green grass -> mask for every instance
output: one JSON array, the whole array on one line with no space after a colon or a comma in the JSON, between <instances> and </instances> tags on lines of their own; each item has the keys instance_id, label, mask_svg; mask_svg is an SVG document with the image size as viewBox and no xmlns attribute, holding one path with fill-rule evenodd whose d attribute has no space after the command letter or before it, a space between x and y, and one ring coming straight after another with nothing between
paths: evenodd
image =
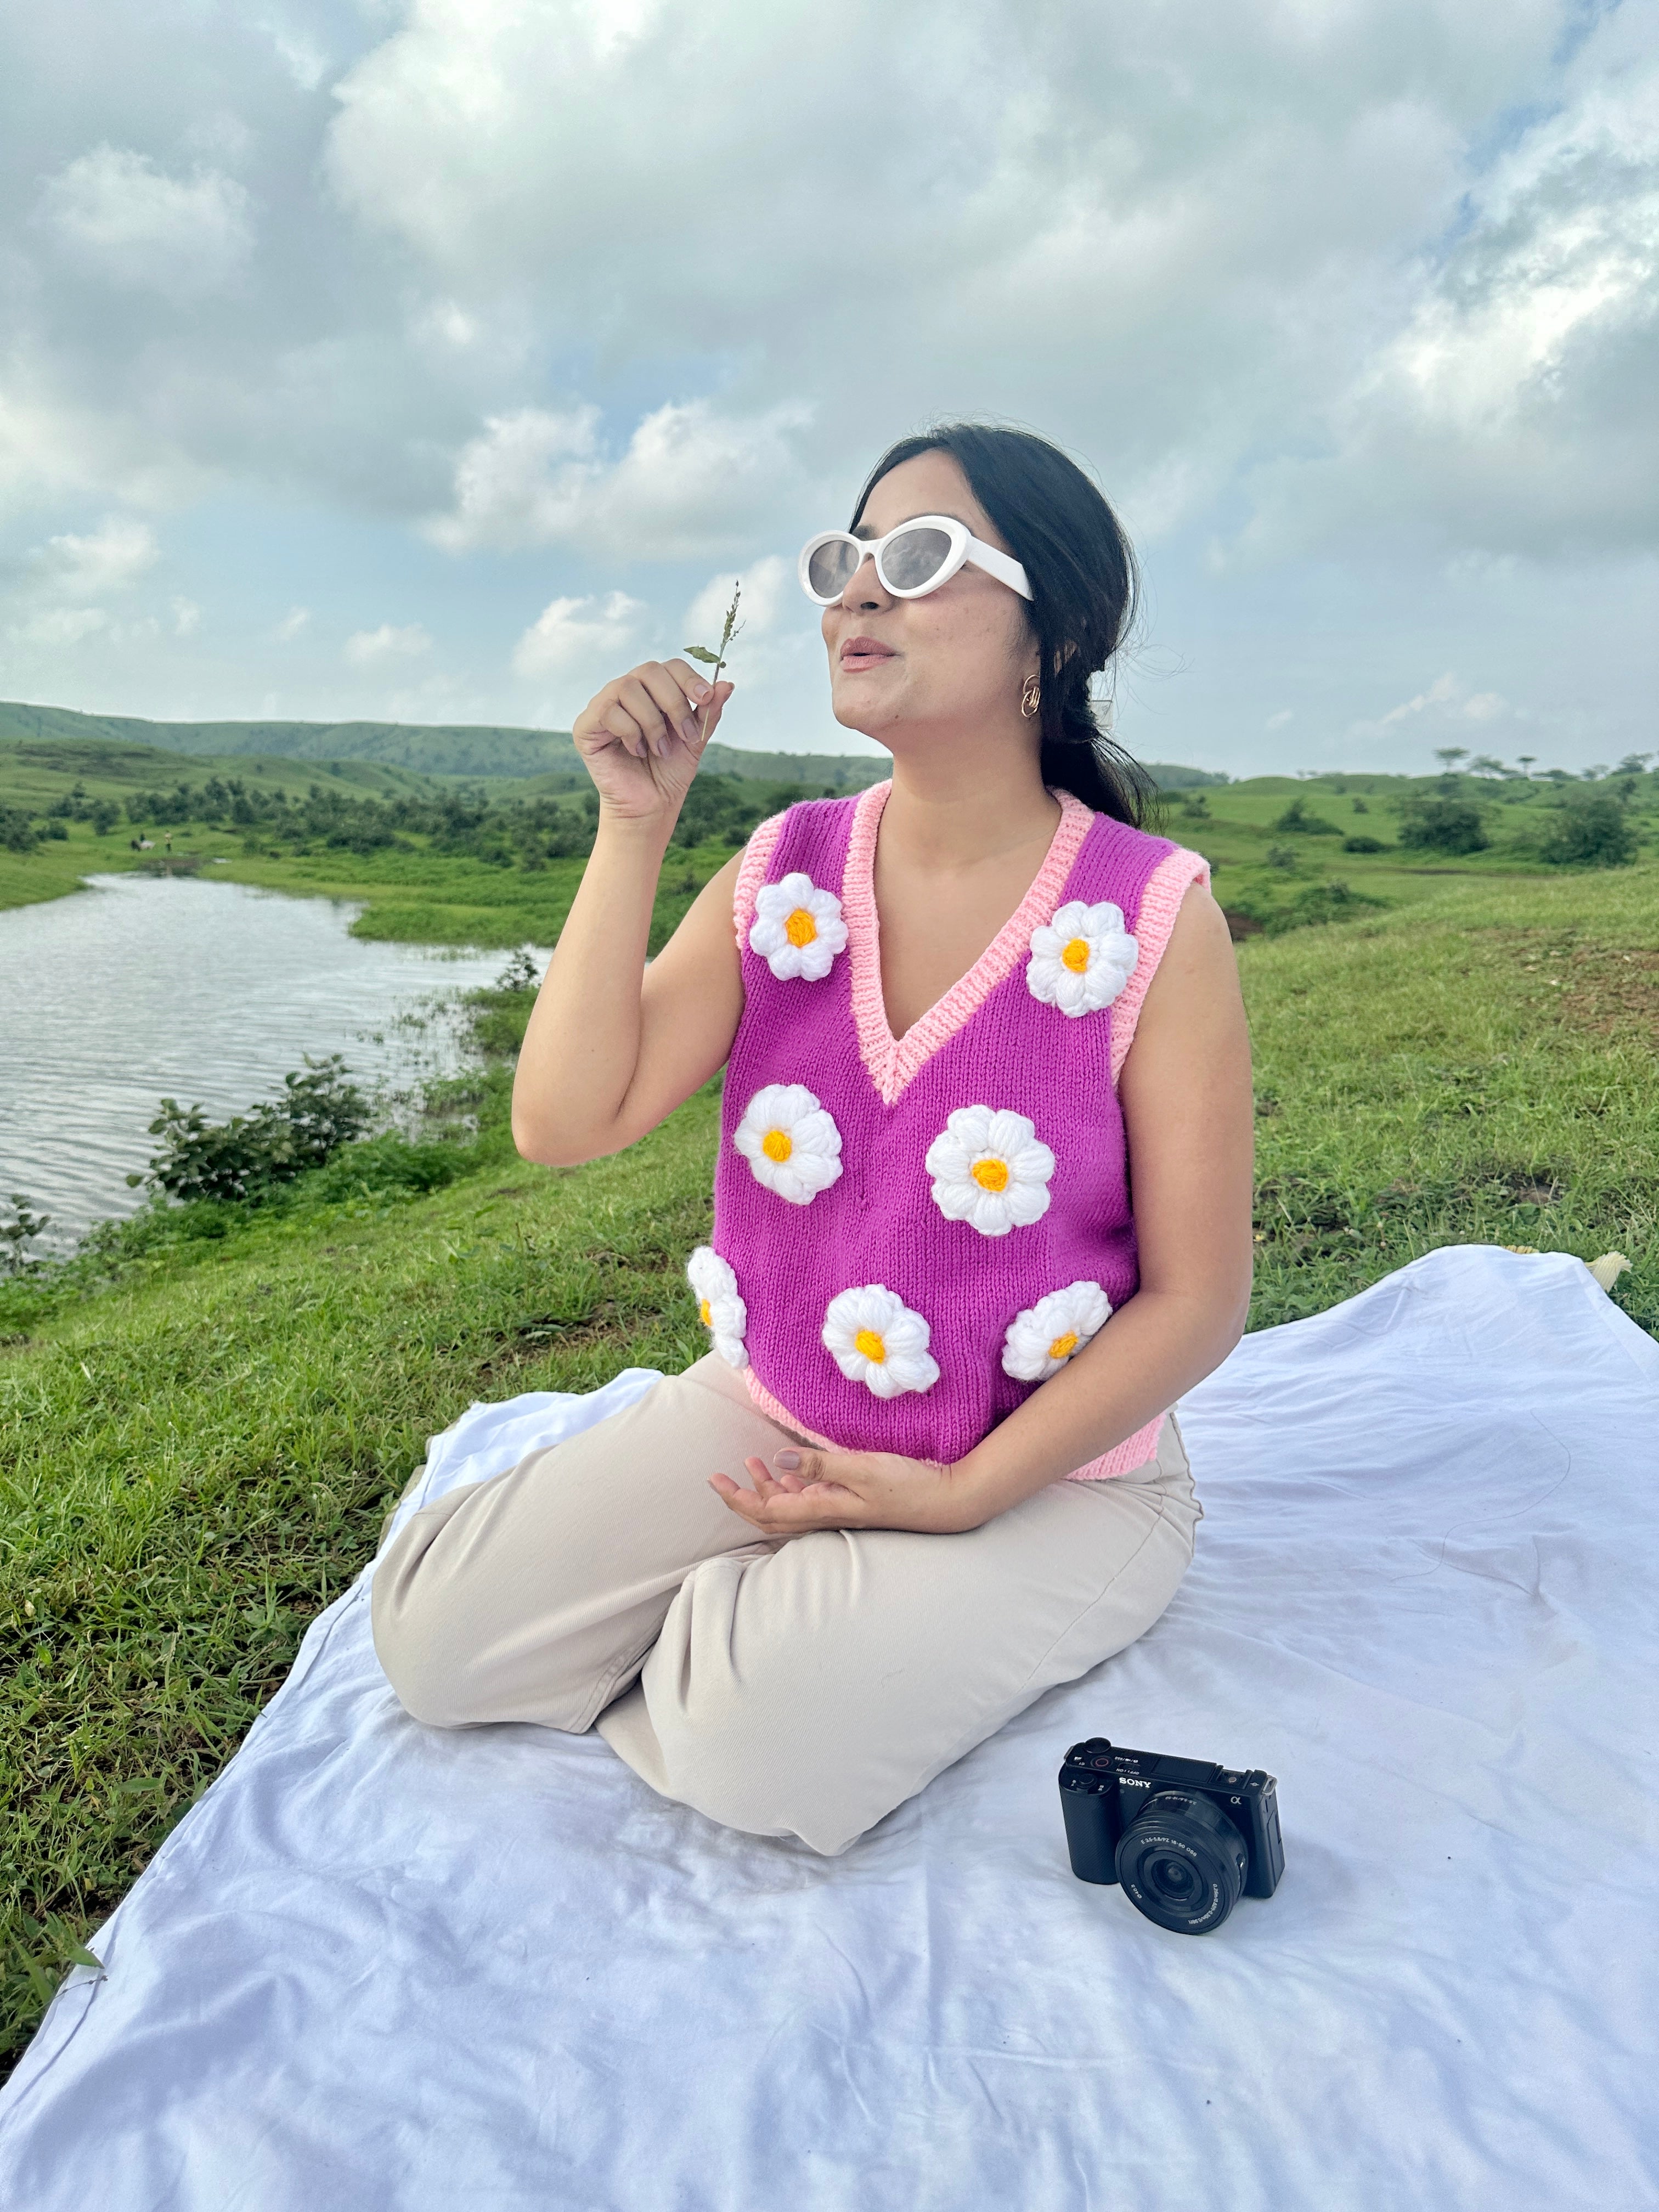
<instances>
[{"instance_id":1,"label":"green grass","mask_svg":"<svg viewBox=\"0 0 1659 2212\"><path fill-rule=\"evenodd\" d=\"M556 1173L520 1163L505 1133L506 1062L448 1093L482 1122L477 1139L355 1147L269 1209L198 1208L140 1218L59 1275L0 1287L0 1779L9 1846L0 1879L0 2051L20 2050L64 1966L230 1753L283 1676L307 1623L362 1565L424 1442L474 1398L596 1384L629 1362L676 1368L702 1348L681 1267L707 1228L717 1102L711 1088L628 1155ZM1438 1243L1479 1240L1594 1255L1616 1246L1636 1263L1617 1296L1644 1328L1659 1334L1659 867L1649 858L1620 871L1414 878L1409 904L1239 946L1255 1042L1261 1151L1255 1327L1316 1311ZM402 884L348 854L269 879L365 895L447 933L462 914L501 918L503 943L550 933L562 885L488 869L549 903L527 912L487 900L463 861ZM481 1035L510 1049L525 1006L499 994L481 1009ZM1244 841L1247 823L1204 831Z\"/></svg>"}]
</instances>

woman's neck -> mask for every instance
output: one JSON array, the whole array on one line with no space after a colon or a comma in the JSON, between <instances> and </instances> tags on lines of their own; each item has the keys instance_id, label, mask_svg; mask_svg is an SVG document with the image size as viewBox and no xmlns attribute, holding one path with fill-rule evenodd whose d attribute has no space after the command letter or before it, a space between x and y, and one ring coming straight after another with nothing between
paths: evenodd
<instances>
[{"instance_id":1,"label":"woman's neck","mask_svg":"<svg viewBox=\"0 0 1659 2212\"><path fill-rule=\"evenodd\" d=\"M883 811L879 838L886 858L899 858L906 866L945 875L975 867L1033 846L1048 847L1060 820L1060 807L1042 782L1035 751L1016 742L989 758L894 758L890 795Z\"/></svg>"}]
</instances>

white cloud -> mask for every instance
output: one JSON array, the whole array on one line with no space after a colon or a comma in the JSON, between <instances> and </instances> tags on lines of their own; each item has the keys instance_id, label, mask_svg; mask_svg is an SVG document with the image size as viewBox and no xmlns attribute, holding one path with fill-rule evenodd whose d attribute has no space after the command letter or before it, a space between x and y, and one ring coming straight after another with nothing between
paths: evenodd
<instances>
[{"instance_id":1,"label":"white cloud","mask_svg":"<svg viewBox=\"0 0 1659 2212\"><path fill-rule=\"evenodd\" d=\"M1411 698L1390 708L1379 718L1377 727L1384 728L1434 708L1445 708L1456 700L1462 688L1455 673L1448 672L1437 678L1429 686Z\"/></svg>"},{"instance_id":2,"label":"white cloud","mask_svg":"<svg viewBox=\"0 0 1659 2212\"><path fill-rule=\"evenodd\" d=\"M312 92L319 86L330 64L327 55L312 37L293 27L265 19L259 25L296 88L304 92Z\"/></svg>"},{"instance_id":3,"label":"white cloud","mask_svg":"<svg viewBox=\"0 0 1659 2212\"><path fill-rule=\"evenodd\" d=\"M684 618L688 641L716 647L735 584L742 585L738 614L741 635L750 645L773 632L783 607L806 604L799 591L795 562L777 555L768 555L743 565L736 574L729 571L713 576L693 599Z\"/></svg>"},{"instance_id":4,"label":"white cloud","mask_svg":"<svg viewBox=\"0 0 1659 2212\"><path fill-rule=\"evenodd\" d=\"M1425 724L1437 736L1476 735L1474 732L1460 731L1459 725L1506 725L1513 728L1532 718L1497 691L1474 692L1454 671L1442 672L1419 691L1373 719L1357 720L1348 733L1365 739L1378 740L1414 724Z\"/></svg>"},{"instance_id":5,"label":"white cloud","mask_svg":"<svg viewBox=\"0 0 1659 2212\"><path fill-rule=\"evenodd\" d=\"M202 613L201 605L185 597L175 596L171 602L174 619L173 627L175 635L182 637L194 635L199 628Z\"/></svg>"},{"instance_id":6,"label":"white cloud","mask_svg":"<svg viewBox=\"0 0 1659 2212\"><path fill-rule=\"evenodd\" d=\"M459 552L486 546L506 550L550 543L572 531L583 491L592 481L599 410L590 404L561 413L530 406L488 419L483 431L465 446L454 466L454 507L448 515L429 519L422 526L426 535L447 550Z\"/></svg>"},{"instance_id":7,"label":"white cloud","mask_svg":"<svg viewBox=\"0 0 1659 2212\"><path fill-rule=\"evenodd\" d=\"M312 619L310 609L295 605L273 628L271 634L273 641L283 644L290 643L304 631Z\"/></svg>"},{"instance_id":8,"label":"white cloud","mask_svg":"<svg viewBox=\"0 0 1659 2212\"><path fill-rule=\"evenodd\" d=\"M240 182L212 168L198 167L186 180L168 176L146 155L105 143L71 161L43 187L39 210L42 222L77 260L112 283L183 296L220 289L236 276L252 252L253 239L248 191Z\"/></svg>"},{"instance_id":9,"label":"white cloud","mask_svg":"<svg viewBox=\"0 0 1659 2212\"><path fill-rule=\"evenodd\" d=\"M603 597L556 597L520 637L513 657L514 672L523 678L544 678L603 670L595 683L623 672L646 610L642 603L617 590Z\"/></svg>"},{"instance_id":10,"label":"white cloud","mask_svg":"<svg viewBox=\"0 0 1659 2212\"><path fill-rule=\"evenodd\" d=\"M417 623L398 627L386 623L374 629L356 632L347 639L343 655L353 666L369 667L395 660L422 656L431 649L433 641L426 630Z\"/></svg>"},{"instance_id":11,"label":"white cloud","mask_svg":"<svg viewBox=\"0 0 1659 2212\"><path fill-rule=\"evenodd\" d=\"M657 561L697 557L742 542L803 476L791 439L807 420L808 410L787 402L747 420L720 414L705 401L660 406L639 422L622 453L610 459L601 447L599 410L588 404L559 413L532 407L490 418L456 460L453 509L422 526L431 540L457 553L486 546L506 550L563 541L612 556Z\"/></svg>"},{"instance_id":12,"label":"white cloud","mask_svg":"<svg viewBox=\"0 0 1659 2212\"><path fill-rule=\"evenodd\" d=\"M13 644L46 648L73 648L86 638L108 629L109 616L100 608L58 608L38 610L8 627L7 636Z\"/></svg>"},{"instance_id":13,"label":"white cloud","mask_svg":"<svg viewBox=\"0 0 1659 2212\"><path fill-rule=\"evenodd\" d=\"M56 535L29 557L37 589L67 600L90 599L131 588L160 558L160 545L150 526L139 521L112 515L90 533Z\"/></svg>"}]
</instances>

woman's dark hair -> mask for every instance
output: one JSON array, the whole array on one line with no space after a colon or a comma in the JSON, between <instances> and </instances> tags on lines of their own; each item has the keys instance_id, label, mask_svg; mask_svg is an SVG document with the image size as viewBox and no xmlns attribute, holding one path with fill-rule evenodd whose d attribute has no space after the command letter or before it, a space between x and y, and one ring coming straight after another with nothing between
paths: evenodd
<instances>
[{"instance_id":1,"label":"woman's dark hair","mask_svg":"<svg viewBox=\"0 0 1659 2212\"><path fill-rule=\"evenodd\" d=\"M996 425L957 422L898 441L879 459L860 492L850 526L857 528L874 486L895 467L931 449L947 452L957 461L980 504L1025 571L1034 595L1028 607L1040 660L1040 769L1044 782L1119 820L1139 827L1151 811L1156 788L1148 775L1099 726L1091 697L1091 678L1110 661L1134 621L1139 583L1133 550L1109 503L1084 471L1059 448L1034 433Z\"/></svg>"}]
</instances>

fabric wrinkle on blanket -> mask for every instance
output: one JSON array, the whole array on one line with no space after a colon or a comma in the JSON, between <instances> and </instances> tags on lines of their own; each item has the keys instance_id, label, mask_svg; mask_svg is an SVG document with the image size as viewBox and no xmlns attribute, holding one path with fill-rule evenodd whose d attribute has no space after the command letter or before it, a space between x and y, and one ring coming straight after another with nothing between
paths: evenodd
<instances>
[{"instance_id":1,"label":"fabric wrinkle on blanket","mask_svg":"<svg viewBox=\"0 0 1659 2212\"><path fill-rule=\"evenodd\" d=\"M1083 1681L1049 1693L837 1859L726 1831L651 1792L600 1741L512 1725L443 1733L407 1718L374 1662L365 1575L311 1626L290 1676L217 1782L173 1833L64 1986L0 2102L0 2205L23 2212L265 2212L800 2208L883 2212L1186 2208L1635 2207L1659 2201L1653 1958L1659 1946L1653 1683L1659 1656L1659 1352L1571 1258L1461 1246L1432 1253L1324 1315L1252 1336L1180 1410L1206 1516L1189 1577L1152 1632ZM1199 1940L1166 1933L1068 1871L1054 1777L1068 1742L1097 1732L1130 1746L1267 1768L1279 1778L1286 1865L1279 1891ZM650 1387L635 1369L586 1400L547 1394L471 1409L438 1440L403 1514Z\"/></svg>"}]
</instances>

